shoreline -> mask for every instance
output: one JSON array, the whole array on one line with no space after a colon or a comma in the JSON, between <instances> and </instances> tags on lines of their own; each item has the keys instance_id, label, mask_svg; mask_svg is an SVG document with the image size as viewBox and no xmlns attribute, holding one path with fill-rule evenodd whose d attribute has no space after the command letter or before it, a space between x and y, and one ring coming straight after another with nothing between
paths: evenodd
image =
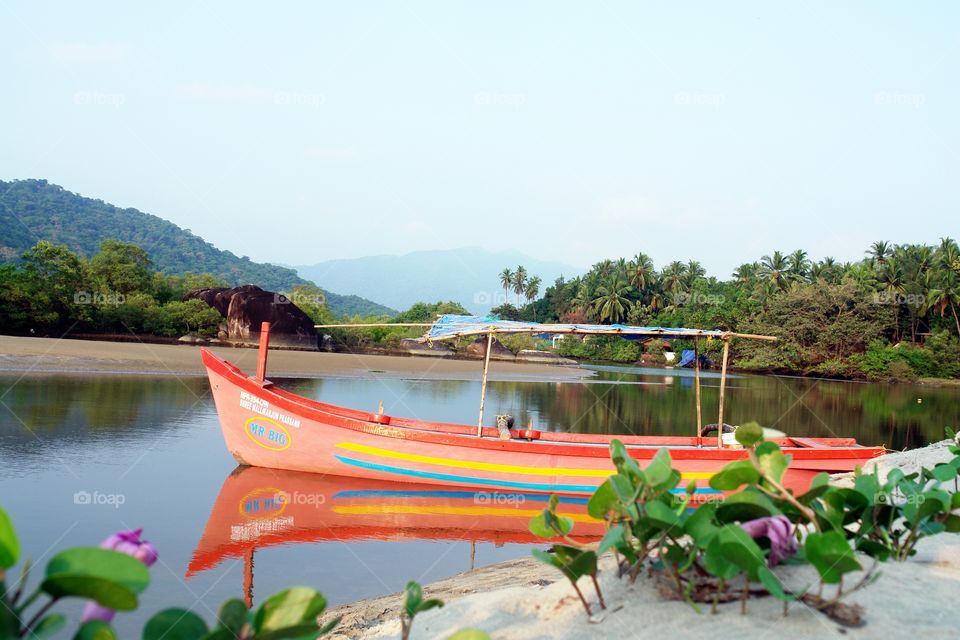
<instances>
[{"instance_id":1,"label":"shoreline","mask_svg":"<svg viewBox=\"0 0 960 640\"><path fill-rule=\"evenodd\" d=\"M884 562L877 582L844 600L865 607L864 626L844 627L801 604L793 604L784 618L782 603L772 597L751 599L747 616L741 616L738 601L719 605L718 615L711 615L707 606L699 614L683 601L665 599L653 581L642 578L632 585L625 579L617 579L612 555L601 557L599 579L608 607L589 620L562 573L528 556L467 571L424 585L424 597L444 599L445 606L417 616L410 639L445 638L459 629L471 627L485 630L492 638L574 640L587 637L619 640L625 637L681 637L705 640L768 640L774 627L784 637L805 639L898 637L953 638L960 623L960 610L954 604L960 585L960 534L944 533L921 541L916 556L904 562ZM342 621L329 637L334 640L393 639L400 635L399 615L403 599L401 592L333 607L323 617L344 616ZM906 473L952 458L944 441L919 449L888 454L870 461L882 479L895 467ZM782 567L782 578L796 588L815 583L814 569L807 567ZM852 484L852 474L837 474L831 481L842 486ZM547 548L548 542L533 547ZM595 608L597 599L588 597Z\"/></svg>"},{"instance_id":2,"label":"shoreline","mask_svg":"<svg viewBox=\"0 0 960 640\"><path fill-rule=\"evenodd\" d=\"M198 346L190 344L166 344L7 336L0 335L0 375L70 375L94 373L105 375L162 375L186 377L203 377L206 373L201 361ZM373 355L270 349L268 363L268 376L275 378L313 378L336 377L357 378L375 376L464 381L480 380L483 362L477 360L385 355ZM563 365L491 360L489 379L496 381L585 381L596 376L595 372L570 365ZM256 369L257 349L214 345L208 349L251 374Z\"/></svg>"}]
</instances>

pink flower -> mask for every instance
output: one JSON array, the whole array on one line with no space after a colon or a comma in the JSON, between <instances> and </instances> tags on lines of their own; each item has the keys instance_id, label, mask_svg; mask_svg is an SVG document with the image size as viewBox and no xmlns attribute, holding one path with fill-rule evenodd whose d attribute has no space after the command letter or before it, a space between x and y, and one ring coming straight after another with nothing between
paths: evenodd
<instances>
[{"instance_id":1,"label":"pink flower","mask_svg":"<svg viewBox=\"0 0 960 640\"><path fill-rule=\"evenodd\" d=\"M793 525L787 517L778 514L778 516L766 517L742 523L741 527L754 539L765 538L770 542L770 552L768 558L768 566L775 566L786 558L795 554L797 550L797 541L793 533Z\"/></svg>"},{"instance_id":2,"label":"pink flower","mask_svg":"<svg viewBox=\"0 0 960 640\"><path fill-rule=\"evenodd\" d=\"M102 541L100 548L112 550L131 556L142 562L146 567L150 567L158 560L157 550L151 542L141 539L142 529L127 531L122 531L112 535ZM81 618L81 622L92 620L101 620L109 623L114 619L115 611L98 604L94 601L88 601L85 607Z\"/></svg>"}]
</instances>

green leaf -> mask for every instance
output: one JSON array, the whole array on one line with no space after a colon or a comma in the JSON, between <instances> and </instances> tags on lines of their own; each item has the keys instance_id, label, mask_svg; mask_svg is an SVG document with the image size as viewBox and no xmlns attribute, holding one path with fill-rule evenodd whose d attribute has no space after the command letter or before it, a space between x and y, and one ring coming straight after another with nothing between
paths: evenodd
<instances>
[{"instance_id":1,"label":"green leaf","mask_svg":"<svg viewBox=\"0 0 960 640\"><path fill-rule=\"evenodd\" d=\"M944 520L943 524L945 528L945 531L953 533L960 533L960 515L954 515L951 514Z\"/></svg>"},{"instance_id":2,"label":"green leaf","mask_svg":"<svg viewBox=\"0 0 960 640\"><path fill-rule=\"evenodd\" d=\"M755 490L749 489L729 496L716 507L716 517L719 523L745 522L767 516L780 515L779 511L769 497Z\"/></svg>"},{"instance_id":3,"label":"green leaf","mask_svg":"<svg viewBox=\"0 0 960 640\"><path fill-rule=\"evenodd\" d=\"M635 459L630 456L626 448L619 439L613 439L610 444L611 458L619 473L637 478L644 478L644 475Z\"/></svg>"},{"instance_id":4,"label":"green leaf","mask_svg":"<svg viewBox=\"0 0 960 640\"><path fill-rule=\"evenodd\" d=\"M271 596L264 601L257 610L254 616L253 625L258 637L263 633L274 631L297 625L312 623L316 628L316 621L326 608L326 599L312 588L300 586L287 589Z\"/></svg>"},{"instance_id":5,"label":"green leaf","mask_svg":"<svg viewBox=\"0 0 960 640\"><path fill-rule=\"evenodd\" d=\"M950 505L951 510L960 508L960 492L952 494Z\"/></svg>"},{"instance_id":6,"label":"green leaf","mask_svg":"<svg viewBox=\"0 0 960 640\"><path fill-rule=\"evenodd\" d=\"M800 503L806 506L829 490L831 487L829 483L829 474L822 472L813 477L809 490L797 498Z\"/></svg>"},{"instance_id":7,"label":"green leaf","mask_svg":"<svg viewBox=\"0 0 960 640\"><path fill-rule=\"evenodd\" d=\"M757 422L748 422L736 428L734 434L736 441L746 448L752 447L756 444L763 441L763 429Z\"/></svg>"},{"instance_id":8,"label":"green leaf","mask_svg":"<svg viewBox=\"0 0 960 640\"><path fill-rule=\"evenodd\" d=\"M766 565L766 559L763 551L757 544L738 524L728 524L720 528L716 538L720 552L726 560L730 562L749 575L751 579L757 580L759 568Z\"/></svg>"},{"instance_id":9,"label":"green leaf","mask_svg":"<svg viewBox=\"0 0 960 640\"><path fill-rule=\"evenodd\" d=\"M758 463L764 474L775 482L780 483L789 465L789 458L783 454L779 446L775 442L770 441L761 443L756 449L755 453Z\"/></svg>"},{"instance_id":10,"label":"green leaf","mask_svg":"<svg viewBox=\"0 0 960 640\"><path fill-rule=\"evenodd\" d=\"M625 528L621 523L607 530L598 546L597 554L601 555L612 548L620 549L625 543L624 536Z\"/></svg>"},{"instance_id":11,"label":"green leaf","mask_svg":"<svg viewBox=\"0 0 960 640\"><path fill-rule=\"evenodd\" d=\"M232 598L224 602L221 606L217 615L220 626L226 629L236 636L239 636L242 629L247 621L248 610L244 602L236 598Z\"/></svg>"},{"instance_id":12,"label":"green leaf","mask_svg":"<svg viewBox=\"0 0 960 640\"><path fill-rule=\"evenodd\" d=\"M760 479L760 475L750 460L740 460L728 464L719 472L711 477L709 483L711 488L723 491L728 491L735 490L745 484L756 484Z\"/></svg>"},{"instance_id":13,"label":"green leaf","mask_svg":"<svg viewBox=\"0 0 960 640\"><path fill-rule=\"evenodd\" d=\"M481 630L473 628L465 628L467 629L462 629L449 636L447 640L491 640L490 636L485 632Z\"/></svg>"},{"instance_id":14,"label":"green leaf","mask_svg":"<svg viewBox=\"0 0 960 640\"><path fill-rule=\"evenodd\" d=\"M208 628L204 620L194 613L188 610L177 608L170 608L161 611L150 618L143 629L142 640L197 640L208 633Z\"/></svg>"},{"instance_id":15,"label":"green leaf","mask_svg":"<svg viewBox=\"0 0 960 640\"><path fill-rule=\"evenodd\" d=\"M669 452L666 448L661 448L644 471L647 482L652 486L657 487L671 478L672 472L672 461Z\"/></svg>"},{"instance_id":16,"label":"green leaf","mask_svg":"<svg viewBox=\"0 0 960 640\"><path fill-rule=\"evenodd\" d=\"M785 591L781 582L771 570L766 566L761 566L757 571L757 575L760 581L770 594L774 597L779 600L788 602L797 600L798 596L793 594L789 594Z\"/></svg>"},{"instance_id":17,"label":"green leaf","mask_svg":"<svg viewBox=\"0 0 960 640\"><path fill-rule=\"evenodd\" d=\"M723 555L718 536L714 536L706 548L703 559L703 566L708 572L718 578L725 580L729 580L738 574L739 570L737 566L731 562Z\"/></svg>"},{"instance_id":18,"label":"green leaf","mask_svg":"<svg viewBox=\"0 0 960 640\"><path fill-rule=\"evenodd\" d=\"M666 531L681 528L681 520L679 515L672 509L661 502L655 501L645 504L645 512L646 520L655 526Z\"/></svg>"},{"instance_id":19,"label":"green leaf","mask_svg":"<svg viewBox=\"0 0 960 640\"><path fill-rule=\"evenodd\" d=\"M581 576L594 574L597 569L597 555L592 551L584 551L571 547L556 545L556 552L565 563L563 571L571 581L576 582Z\"/></svg>"},{"instance_id":20,"label":"green leaf","mask_svg":"<svg viewBox=\"0 0 960 640\"><path fill-rule=\"evenodd\" d=\"M74 636L74 640L117 640L116 633L110 624L100 620L92 620L82 624Z\"/></svg>"},{"instance_id":21,"label":"green leaf","mask_svg":"<svg viewBox=\"0 0 960 640\"><path fill-rule=\"evenodd\" d=\"M574 524L573 519L563 516L554 514L548 510L545 510L532 518L528 526L529 531L536 536L544 538L555 538L563 535L567 535L572 531Z\"/></svg>"},{"instance_id":22,"label":"green leaf","mask_svg":"<svg viewBox=\"0 0 960 640\"><path fill-rule=\"evenodd\" d=\"M15 565L19 559L20 551L19 543L11 520L6 512L0 507L0 570L9 568Z\"/></svg>"},{"instance_id":23,"label":"green leaf","mask_svg":"<svg viewBox=\"0 0 960 640\"><path fill-rule=\"evenodd\" d=\"M563 564L555 555L539 549L532 549L531 552L534 558L543 563L561 570L563 569Z\"/></svg>"},{"instance_id":24,"label":"green leaf","mask_svg":"<svg viewBox=\"0 0 960 640\"><path fill-rule=\"evenodd\" d=\"M932 474L935 479L940 482L946 482L952 480L957 477L958 473L957 468L950 464L942 463L938 463L932 470Z\"/></svg>"},{"instance_id":25,"label":"green leaf","mask_svg":"<svg viewBox=\"0 0 960 640\"><path fill-rule=\"evenodd\" d=\"M610 511L614 510L614 506L617 501L617 496L613 489L610 478L608 479L596 489L588 501L587 510L589 516L597 520L602 520Z\"/></svg>"},{"instance_id":26,"label":"green leaf","mask_svg":"<svg viewBox=\"0 0 960 640\"><path fill-rule=\"evenodd\" d=\"M52 636L59 632L66 624L66 616L56 613L45 617L37 624L33 627L32 631L28 637L31 640L41 640Z\"/></svg>"},{"instance_id":27,"label":"green leaf","mask_svg":"<svg viewBox=\"0 0 960 640\"><path fill-rule=\"evenodd\" d=\"M53 597L80 597L94 600L104 607L123 611L135 609L137 605L137 594L141 593L149 583L148 569L138 560L130 556L114 551L92 547L78 547L65 550L54 556L47 565L45 577L40 588Z\"/></svg>"},{"instance_id":28,"label":"green leaf","mask_svg":"<svg viewBox=\"0 0 960 640\"><path fill-rule=\"evenodd\" d=\"M816 569L825 583L834 584L839 583L842 575L862 568L845 536L837 531L829 531L825 533L811 533L806 537L804 545L805 557Z\"/></svg>"},{"instance_id":29,"label":"green leaf","mask_svg":"<svg viewBox=\"0 0 960 640\"><path fill-rule=\"evenodd\" d=\"M707 547L720 528L713 523L718 504L715 502L708 502L702 504L697 508L693 512L687 519L684 526L685 532L693 538L696 546L702 549Z\"/></svg>"}]
</instances>

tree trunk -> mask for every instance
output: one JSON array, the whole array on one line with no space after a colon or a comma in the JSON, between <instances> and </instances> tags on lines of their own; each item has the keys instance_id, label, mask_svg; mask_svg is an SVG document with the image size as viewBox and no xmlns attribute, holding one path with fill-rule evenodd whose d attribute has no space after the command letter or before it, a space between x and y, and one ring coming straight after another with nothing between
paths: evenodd
<instances>
[{"instance_id":1,"label":"tree trunk","mask_svg":"<svg viewBox=\"0 0 960 640\"><path fill-rule=\"evenodd\" d=\"M950 304L953 315L954 316L958 334L958 337L960 337L960 318L958 318L957 311L952 300Z\"/></svg>"}]
</instances>

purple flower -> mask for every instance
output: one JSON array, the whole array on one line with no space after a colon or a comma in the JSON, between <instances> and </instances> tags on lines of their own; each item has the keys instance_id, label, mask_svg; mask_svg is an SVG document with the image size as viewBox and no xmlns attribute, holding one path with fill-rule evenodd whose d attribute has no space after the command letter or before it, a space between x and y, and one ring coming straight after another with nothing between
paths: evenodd
<instances>
[{"instance_id":1,"label":"purple flower","mask_svg":"<svg viewBox=\"0 0 960 640\"><path fill-rule=\"evenodd\" d=\"M775 566L786 558L795 554L797 550L797 541L793 533L793 525L787 517L778 514L778 516L766 517L742 523L741 527L754 539L765 538L769 540L770 550L768 561L769 566Z\"/></svg>"},{"instance_id":2,"label":"purple flower","mask_svg":"<svg viewBox=\"0 0 960 640\"><path fill-rule=\"evenodd\" d=\"M150 567L158 560L157 550L151 542L141 539L142 529L127 531L122 531L112 535L102 541L100 548L116 551L133 557L142 562L146 567ZM99 620L109 623L114 619L115 611L98 604L94 601L88 601L85 607L80 621Z\"/></svg>"}]
</instances>

